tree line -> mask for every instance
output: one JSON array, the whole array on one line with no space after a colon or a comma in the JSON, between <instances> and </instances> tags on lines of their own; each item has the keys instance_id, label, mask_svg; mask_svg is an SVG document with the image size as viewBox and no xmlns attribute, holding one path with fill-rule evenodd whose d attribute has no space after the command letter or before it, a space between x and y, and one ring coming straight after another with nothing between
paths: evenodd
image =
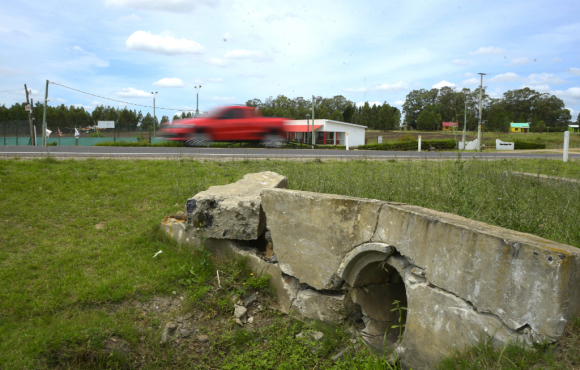
<instances>
[{"instance_id":1,"label":"tree line","mask_svg":"<svg viewBox=\"0 0 580 370\"><path fill-rule=\"evenodd\" d=\"M484 87L482 91L482 119L485 131L509 132L511 122L530 123L531 131L542 132L548 128L552 131L564 131L571 122L571 115L562 100L548 93L541 93L528 88L506 91L501 98L491 98ZM441 129L441 122L458 122L461 129L465 120L467 130L476 130L478 123L479 99L479 88L472 91L468 87L458 91L450 87L444 87L440 89L434 88L430 90L422 89L412 91L406 96L406 100L402 107L405 115L405 124L413 129L426 130L436 130Z\"/></svg>"},{"instance_id":2,"label":"tree line","mask_svg":"<svg viewBox=\"0 0 580 370\"><path fill-rule=\"evenodd\" d=\"M366 103L362 106L358 106L353 102L340 95L329 98L324 98L320 96L314 96L314 115L315 119L328 119L343 122L358 124L366 126L370 129L387 130L392 130L399 126L401 119L401 111L396 107L390 105L386 102L379 105ZM263 116L270 116L283 117L293 119L306 119L306 115L312 115L313 102L302 97L291 99L283 95L278 95L276 98L270 97L263 102L259 99L254 99L246 101L246 106L258 108L261 112Z\"/></svg>"},{"instance_id":3,"label":"tree line","mask_svg":"<svg viewBox=\"0 0 580 370\"><path fill-rule=\"evenodd\" d=\"M464 117L467 130L476 130L478 122L479 88L472 90L465 88L458 90L448 87L412 90L408 93L401 110L387 103L371 105L367 102L360 106L340 95L329 98L318 96L314 97L314 117L362 125L375 130L393 130L402 124L410 128L429 131L441 129L441 122L458 122L463 129ZM571 114L562 100L548 93L541 93L528 88L507 91L500 98L491 98L484 87L482 91L482 119L484 123L484 130L508 132L511 122L530 122L531 131L564 131L571 122ZM61 129L92 126L101 120L116 121L116 127L129 130L138 126L146 130L170 121L168 116L162 116L160 121L149 113L144 114L140 111L101 105L90 112L81 107L61 105L47 107L47 125L51 130L57 127ZM264 116L275 116L293 119L305 119L307 114L312 114L312 101L299 97L292 99L279 94L276 98L270 97L263 101L259 99L248 100L245 105L258 108ZM17 103L9 107L0 104L0 121L29 120L24 104ZM37 126L41 123L45 106L37 101L33 107L33 114ZM190 118L194 116L191 112L184 112L179 115L174 115L172 120ZM580 125L580 115L577 121Z\"/></svg>"},{"instance_id":4,"label":"tree line","mask_svg":"<svg viewBox=\"0 0 580 370\"><path fill-rule=\"evenodd\" d=\"M144 114L140 111L132 110L125 108L122 109L103 105L96 107L91 113L83 108L85 107L66 106L62 104L58 106L47 106L47 127L52 130L58 127L62 130L78 128L83 128L96 125L98 121L116 121L116 127L123 129L133 129L139 126L143 129L147 130L153 127L154 123L158 128L159 125L169 121L169 116L162 116L160 123L157 117L154 118L150 113ZM7 121L21 121L28 120L28 112L25 111L25 104L16 103L9 108L4 105L0 105L0 122ZM34 119L34 123L37 127L42 123L44 111L44 105L36 101L32 109Z\"/></svg>"}]
</instances>

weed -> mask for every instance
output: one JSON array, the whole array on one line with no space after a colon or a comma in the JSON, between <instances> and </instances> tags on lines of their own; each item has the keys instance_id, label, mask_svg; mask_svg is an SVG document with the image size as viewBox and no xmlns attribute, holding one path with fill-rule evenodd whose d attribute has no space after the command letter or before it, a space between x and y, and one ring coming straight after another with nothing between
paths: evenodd
<instances>
[{"instance_id":1,"label":"weed","mask_svg":"<svg viewBox=\"0 0 580 370\"><path fill-rule=\"evenodd\" d=\"M397 311L398 313L398 323L397 325L393 325L392 324L391 329L399 328L399 332L398 339L400 341L402 340L402 336L403 328L407 325L402 323L403 317L403 311L407 311L407 307L401 307L400 305L401 301L395 300L392 304L396 307L392 309L391 308L391 312ZM386 332L385 335L386 337Z\"/></svg>"}]
</instances>

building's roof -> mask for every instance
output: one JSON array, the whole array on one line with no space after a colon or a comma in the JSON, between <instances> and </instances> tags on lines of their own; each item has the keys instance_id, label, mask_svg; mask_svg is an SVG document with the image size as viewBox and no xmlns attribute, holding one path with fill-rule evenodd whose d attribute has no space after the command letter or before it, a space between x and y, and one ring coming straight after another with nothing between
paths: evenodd
<instances>
[{"instance_id":1,"label":"building's roof","mask_svg":"<svg viewBox=\"0 0 580 370\"><path fill-rule=\"evenodd\" d=\"M575 128L579 128L580 125L574 125L570 124L569 126L568 124L568 127Z\"/></svg>"},{"instance_id":2,"label":"building's roof","mask_svg":"<svg viewBox=\"0 0 580 370\"><path fill-rule=\"evenodd\" d=\"M285 130L288 132L304 132L304 133L312 131L312 125L285 125ZM314 125L314 130L316 130L324 125Z\"/></svg>"},{"instance_id":3,"label":"building's roof","mask_svg":"<svg viewBox=\"0 0 580 370\"><path fill-rule=\"evenodd\" d=\"M360 125L349 123L338 121L327 119L315 119L315 125L320 124L322 124L328 122L333 123L350 126L363 128L367 129L369 127ZM302 125L306 124L307 119L302 119L304 120L291 120L286 122L287 125ZM312 120L310 120L309 123L312 124Z\"/></svg>"},{"instance_id":4,"label":"building's roof","mask_svg":"<svg viewBox=\"0 0 580 370\"><path fill-rule=\"evenodd\" d=\"M530 127L528 123L510 123L510 126L514 128L528 128Z\"/></svg>"},{"instance_id":5,"label":"building's roof","mask_svg":"<svg viewBox=\"0 0 580 370\"><path fill-rule=\"evenodd\" d=\"M442 122L442 125L445 127L458 126L458 122Z\"/></svg>"}]
</instances>

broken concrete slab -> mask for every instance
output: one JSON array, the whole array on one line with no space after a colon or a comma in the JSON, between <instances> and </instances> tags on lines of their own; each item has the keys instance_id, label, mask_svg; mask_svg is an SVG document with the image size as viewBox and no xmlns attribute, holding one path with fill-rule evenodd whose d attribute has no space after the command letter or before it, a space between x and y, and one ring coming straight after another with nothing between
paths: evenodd
<instances>
[{"instance_id":1,"label":"broken concrete slab","mask_svg":"<svg viewBox=\"0 0 580 370\"><path fill-rule=\"evenodd\" d=\"M391 299L400 301L409 308L401 343L392 331L388 335L390 346L396 346L404 366L419 369L430 369L445 351L471 344L487 333L493 335L498 346L502 346L510 338L527 343L553 340L562 335L564 327L580 310L580 250L533 236L414 206L339 196L277 189L263 189L261 202L271 234L277 265L264 262L246 242L212 238L206 240L206 247L216 253L221 252L248 256L248 264L256 271L264 270L271 276L284 311L295 309L304 316L325 321L339 321L348 314L357 321L363 320L366 325L363 334L376 339L392 324L393 317L384 308L393 306ZM171 217L164 225L164 229L180 242L191 243L195 238L188 227L177 219ZM403 295L408 299L404 304Z\"/></svg>"},{"instance_id":2,"label":"broken concrete slab","mask_svg":"<svg viewBox=\"0 0 580 370\"><path fill-rule=\"evenodd\" d=\"M275 247L275 253L284 272L317 289L336 289L340 287L335 277L343 257L354 248L372 238L382 202L343 196L265 188L262 192L262 203ZM317 268L312 268L314 263Z\"/></svg>"},{"instance_id":3,"label":"broken concrete slab","mask_svg":"<svg viewBox=\"0 0 580 370\"><path fill-rule=\"evenodd\" d=\"M260 191L265 188L287 188L287 179L283 176L269 171L244 175L243 179L231 184L211 187L207 190L199 193L187 200L186 205L187 224L192 227L201 229L206 237L220 239L255 240L262 234L265 228L265 218L261 206Z\"/></svg>"},{"instance_id":4,"label":"broken concrete slab","mask_svg":"<svg viewBox=\"0 0 580 370\"><path fill-rule=\"evenodd\" d=\"M336 323L345 318L346 317L343 306L344 294L321 294L321 293L311 289L306 289L297 291L296 299L292 303L292 307L296 308L298 312L304 317L331 323Z\"/></svg>"},{"instance_id":5,"label":"broken concrete slab","mask_svg":"<svg viewBox=\"0 0 580 370\"><path fill-rule=\"evenodd\" d=\"M509 329L499 318L479 312L465 301L445 291L424 282L407 286L408 306L406 324L402 342L396 350L400 357L404 369L430 370L439 359L447 355L454 349L463 349L480 341L486 335L494 336L495 341L499 347L511 338L514 342L518 340L527 342L526 336Z\"/></svg>"},{"instance_id":6,"label":"broken concrete slab","mask_svg":"<svg viewBox=\"0 0 580 370\"><path fill-rule=\"evenodd\" d=\"M391 244L412 263L424 270L425 276L430 283L471 303L481 312L489 312L501 318L510 329L517 330L529 325L540 341L544 338L555 339L562 334L567 323L577 314L580 307L580 292L577 288L580 283L580 249L554 242L532 235L505 229L454 215L435 211L416 206L384 204L381 210L373 241Z\"/></svg>"}]
</instances>

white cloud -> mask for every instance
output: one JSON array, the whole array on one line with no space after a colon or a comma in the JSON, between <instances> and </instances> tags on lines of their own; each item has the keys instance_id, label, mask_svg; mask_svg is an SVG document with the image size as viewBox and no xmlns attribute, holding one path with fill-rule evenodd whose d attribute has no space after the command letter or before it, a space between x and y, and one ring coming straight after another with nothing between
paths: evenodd
<instances>
[{"instance_id":1,"label":"white cloud","mask_svg":"<svg viewBox=\"0 0 580 370\"><path fill-rule=\"evenodd\" d=\"M367 88L344 88L344 87L341 89L345 92L357 93L361 93L367 91Z\"/></svg>"},{"instance_id":2,"label":"white cloud","mask_svg":"<svg viewBox=\"0 0 580 370\"><path fill-rule=\"evenodd\" d=\"M394 105L398 106L402 106L404 103L404 101L402 100L398 100L394 102Z\"/></svg>"},{"instance_id":3,"label":"white cloud","mask_svg":"<svg viewBox=\"0 0 580 370\"><path fill-rule=\"evenodd\" d=\"M116 93L118 97L129 98L151 98L152 96L151 94L146 92L142 90L138 90L132 87L130 87Z\"/></svg>"},{"instance_id":4,"label":"white cloud","mask_svg":"<svg viewBox=\"0 0 580 370\"><path fill-rule=\"evenodd\" d=\"M394 84L385 84L375 85L372 89L378 91L393 92L398 92L403 90L407 90L410 86L408 84L402 81L399 82Z\"/></svg>"},{"instance_id":5,"label":"white cloud","mask_svg":"<svg viewBox=\"0 0 580 370\"><path fill-rule=\"evenodd\" d=\"M62 103L66 103L67 100L62 98L52 98L51 100L54 102ZM83 105L78 105L81 106ZM76 104L75 106L77 106Z\"/></svg>"},{"instance_id":6,"label":"white cloud","mask_svg":"<svg viewBox=\"0 0 580 370\"><path fill-rule=\"evenodd\" d=\"M521 65L526 64L532 61L530 59L526 57L521 57L523 58L518 58L512 59L510 65Z\"/></svg>"},{"instance_id":7,"label":"white cloud","mask_svg":"<svg viewBox=\"0 0 580 370\"><path fill-rule=\"evenodd\" d=\"M474 77L462 81L462 85L466 86L479 85L480 83L480 79Z\"/></svg>"},{"instance_id":8,"label":"white cloud","mask_svg":"<svg viewBox=\"0 0 580 370\"><path fill-rule=\"evenodd\" d=\"M72 69L84 69L92 67L98 67L100 68L109 67L109 62L99 58L93 53L86 51L81 47L76 45L65 49L77 57L74 59L64 61L56 63L51 63L51 65L61 68Z\"/></svg>"},{"instance_id":9,"label":"white cloud","mask_svg":"<svg viewBox=\"0 0 580 370\"><path fill-rule=\"evenodd\" d=\"M489 47L480 47L478 50L469 52L470 55L499 55L503 54L505 50L496 46L495 48L491 46Z\"/></svg>"},{"instance_id":10,"label":"white cloud","mask_svg":"<svg viewBox=\"0 0 580 370\"><path fill-rule=\"evenodd\" d=\"M149 32L139 30L133 33L126 41L126 47L130 49L150 52L160 54L168 55L191 54L198 54L204 52L205 48L197 42L183 38L177 39L170 36L154 35Z\"/></svg>"},{"instance_id":11,"label":"white cloud","mask_svg":"<svg viewBox=\"0 0 580 370\"><path fill-rule=\"evenodd\" d=\"M469 63L465 60L459 59L454 59L452 62L453 65L460 66L464 66L468 64Z\"/></svg>"},{"instance_id":12,"label":"white cloud","mask_svg":"<svg viewBox=\"0 0 580 370\"><path fill-rule=\"evenodd\" d=\"M531 74L531 75L527 77L526 82L529 84L536 85L549 84L551 85L564 84L568 82L564 80L557 77L552 74L544 73L540 73L542 74Z\"/></svg>"},{"instance_id":13,"label":"white cloud","mask_svg":"<svg viewBox=\"0 0 580 370\"><path fill-rule=\"evenodd\" d=\"M26 72L18 70L15 70L11 68L4 67L0 67L0 76L6 76L19 75L26 74Z\"/></svg>"},{"instance_id":14,"label":"white cloud","mask_svg":"<svg viewBox=\"0 0 580 370\"><path fill-rule=\"evenodd\" d=\"M442 81L432 86L432 88L436 88L439 89L446 86L452 87L456 86L455 84L444 80L442 80Z\"/></svg>"},{"instance_id":15,"label":"white cloud","mask_svg":"<svg viewBox=\"0 0 580 370\"><path fill-rule=\"evenodd\" d=\"M156 0L105 0L105 5L113 7L125 7L149 10L157 10L182 13L185 12L189 12L201 5L214 5L218 1L202 0L166 0L162 1Z\"/></svg>"},{"instance_id":16,"label":"white cloud","mask_svg":"<svg viewBox=\"0 0 580 370\"><path fill-rule=\"evenodd\" d=\"M265 61L269 59L262 51L253 51L238 49L227 51L224 58L235 59L249 59L253 61Z\"/></svg>"},{"instance_id":17,"label":"white cloud","mask_svg":"<svg viewBox=\"0 0 580 370\"><path fill-rule=\"evenodd\" d=\"M572 87L568 89L563 91L561 90L557 90L552 93L556 94L561 94L567 97L567 98L580 101L580 87Z\"/></svg>"},{"instance_id":18,"label":"white cloud","mask_svg":"<svg viewBox=\"0 0 580 370\"><path fill-rule=\"evenodd\" d=\"M132 22L141 20L141 17L133 13L131 15L125 16L120 17L119 20L121 22Z\"/></svg>"},{"instance_id":19,"label":"white cloud","mask_svg":"<svg viewBox=\"0 0 580 370\"><path fill-rule=\"evenodd\" d=\"M499 74L495 76L490 79L491 82L510 82L517 81L521 80L521 77L515 73L511 72L508 72L503 74Z\"/></svg>"},{"instance_id":20,"label":"white cloud","mask_svg":"<svg viewBox=\"0 0 580 370\"><path fill-rule=\"evenodd\" d=\"M213 97L208 100L222 102L229 102L234 101L237 99L234 97Z\"/></svg>"},{"instance_id":21,"label":"white cloud","mask_svg":"<svg viewBox=\"0 0 580 370\"><path fill-rule=\"evenodd\" d=\"M194 84L204 84L209 82L213 82L220 83L225 81L221 78L198 78L194 80Z\"/></svg>"},{"instance_id":22,"label":"white cloud","mask_svg":"<svg viewBox=\"0 0 580 370\"><path fill-rule=\"evenodd\" d=\"M571 74L576 76L580 76L580 68L570 68L569 67L568 72Z\"/></svg>"},{"instance_id":23,"label":"white cloud","mask_svg":"<svg viewBox=\"0 0 580 370\"><path fill-rule=\"evenodd\" d=\"M282 21L288 18L292 18L296 16L297 15L293 13L286 11L288 12L274 14L270 14L263 19L267 22Z\"/></svg>"},{"instance_id":24,"label":"white cloud","mask_svg":"<svg viewBox=\"0 0 580 370\"><path fill-rule=\"evenodd\" d=\"M550 62L560 62L564 60L560 58L554 58L550 60L552 61Z\"/></svg>"},{"instance_id":25,"label":"white cloud","mask_svg":"<svg viewBox=\"0 0 580 370\"><path fill-rule=\"evenodd\" d=\"M527 87L536 91L541 92L551 92L551 89L549 85L545 84L537 85L533 85L525 84L520 87L520 88L524 88Z\"/></svg>"},{"instance_id":26,"label":"white cloud","mask_svg":"<svg viewBox=\"0 0 580 370\"><path fill-rule=\"evenodd\" d=\"M208 63L214 65L222 67L228 66L229 62L223 59L219 58L211 58L207 60Z\"/></svg>"},{"instance_id":27,"label":"white cloud","mask_svg":"<svg viewBox=\"0 0 580 370\"><path fill-rule=\"evenodd\" d=\"M264 78L265 76L266 75L255 73L241 73L243 74L239 74L238 77L245 77L260 78Z\"/></svg>"},{"instance_id":28,"label":"white cloud","mask_svg":"<svg viewBox=\"0 0 580 370\"><path fill-rule=\"evenodd\" d=\"M469 78L469 77L473 77L474 75L473 73L469 72L468 72L464 74L464 77Z\"/></svg>"},{"instance_id":29,"label":"white cloud","mask_svg":"<svg viewBox=\"0 0 580 370\"><path fill-rule=\"evenodd\" d=\"M164 78L152 84L159 87L183 87L186 85L185 84L181 79L177 78Z\"/></svg>"},{"instance_id":30,"label":"white cloud","mask_svg":"<svg viewBox=\"0 0 580 370\"><path fill-rule=\"evenodd\" d=\"M371 102L368 102L369 106L372 107L374 105L380 106L383 105L383 102L375 101ZM365 104L365 102L358 102L355 104L359 107L363 107Z\"/></svg>"}]
</instances>

